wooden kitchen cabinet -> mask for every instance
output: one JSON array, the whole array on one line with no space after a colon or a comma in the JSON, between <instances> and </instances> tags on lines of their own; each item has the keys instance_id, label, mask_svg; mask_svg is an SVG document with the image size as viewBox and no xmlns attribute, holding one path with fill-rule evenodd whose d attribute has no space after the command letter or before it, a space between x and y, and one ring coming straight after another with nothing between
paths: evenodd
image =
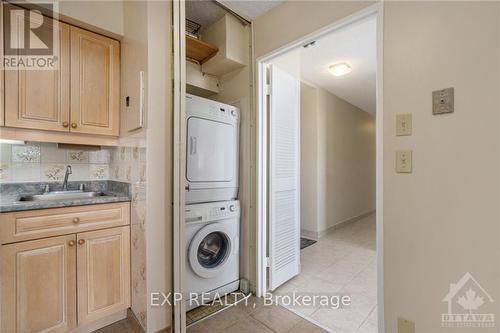
<instances>
[{"instance_id":1,"label":"wooden kitchen cabinet","mask_svg":"<svg viewBox=\"0 0 500 333\"><path fill-rule=\"evenodd\" d=\"M100 35L72 26L71 31L71 131L78 133L109 135L118 136L119 132L120 64L120 46L118 41Z\"/></svg>"},{"instance_id":2,"label":"wooden kitchen cabinet","mask_svg":"<svg viewBox=\"0 0 500 333\"><path fill-rule=\"evenodd\" d=\"M130 223L130 202L118 202L87 206L79 206L59 208L52 208L40 210L34 210L7 212L0 214L0 244L5 244L27 240L61 235L126 225Z\"/></svg>"},{"instance_id":3,"label":"wooden kitchen cabinet","mask_svg":"<svg viewBox=\"0 0 500 333\"><path fill-rule=\"evenodd\" d=\"M77 258L78 262L77 275L78 303L78 322L81 326L130 307L130 228L127 226L81 233L77 235Z\"/></svg>"},{"instance_id":4,"label":"wooden kitchen cabinet","mask_svg":"<svg viewBox=\"0 0 500 333\"><path fill-rule=\"evenodd\" d=\"M2 90L4 97L4 118L6 127L14 129L28 129L50 131L55 131L61 135L61 141L71 142L62 132L74 134L75 138L79 135L119 136L120 94L120 43L113 39L46 17L40 29L50 33L53 26L58 30L59 42L54 44L59 66L56 70L10 70L2 71L5 83ZM20 16L19 20L29 20L31 15ZM9 3L3 6L14 6Z\"/></svg>"},{"instance_id":5,"label":"wooden kitchen cabinet","mask_svg":"<svg viewBox=\"0 0 500 333\"><path fill-rule=\"evenodd\" d=\"M75 328L86 328L104 324L131 306L130 287L130 202L124 202L103 204L0 213L0 225L8 225L4 229L0 228L1 240L4 244L0 246L0 332L19 333L57 333L68 332Z\"/></svg>"},{"instance_id":6,"label":"wooden kitchen cabinet","mask_svg":"<svg viewBox=\"0 0 500 333\"><path fill-rule=\"evenodd\" d=\"M68 235L5 245L0 248L0 286L1 298L0 331L16 333L34 333L38 332L51 333L65 332L77 326L76 307L76 235Z\"/></svg>"},{"instance_id":7,"label":"wooden kitchen cabinet","mask_svg":"<svg viewBox=\"0 0 500 333\"><path fill-rule=\"evenodd\" d=\"M69 132L69 121L70 93L69 89L70 71L70 26L64 23L53 24L54 20L44 17L44 23L39 29L45 29L47 33L51 33L53 28L57 29L59 38L58 43L54 43L55 53L59 60L59 67L54 70L28 70L21 68L17 70L4 70L5 80L5 126L21 128ZM21 16L27 21L31 16Z\"/></svg>"}]
</instances>

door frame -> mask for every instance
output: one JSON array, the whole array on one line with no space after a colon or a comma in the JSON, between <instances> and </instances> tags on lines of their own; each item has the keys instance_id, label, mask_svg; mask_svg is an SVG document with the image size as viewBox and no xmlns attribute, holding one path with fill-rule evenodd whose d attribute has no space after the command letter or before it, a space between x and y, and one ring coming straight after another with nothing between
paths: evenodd
<instances>
[{"instance_id":1,"label":"door frame","mask_svg":"<svg viewBox=\"0 0 500 333\"><path fill-rule=\"evenodd\" d=\"M173 10L173 259L173 268L172 272L173 282L173 304L172 332L177 333L186 333L186 325L185 281L185 267L186 263L185 250L185 190L184 185L186 160L184 152L186 151L185 132L185 99L186 93L185 34L185 4L183 0L172 0ZM183 296L181 301L176 300L179 295Z\"/></svg>"},{"instance_id":2,"label":"door frame","mask_svg":"<svg viewBox=\"0 0 500 333\"><path fill-rule=\"evenodd\" d=\"M267 262L266 257L267 251L268 209L267 205L268 201L268 159L267 155L268 137L268 115L266 103L266 68L268 64L278 57L328 34L373 15L377 18L377 29L376 38L377 52L376 97L376 240L377 262L377 290L378 328L379 332L385 332L384 317L384 286L383 257L383 2L379 2L292 42L256 59L256 134L257 138L256 151L257 160L256 165L257 169L256 188L257 201L256 206L257 210L256 219L256 297L262 297L267 291Z\"/></svg>"}]
</instances>

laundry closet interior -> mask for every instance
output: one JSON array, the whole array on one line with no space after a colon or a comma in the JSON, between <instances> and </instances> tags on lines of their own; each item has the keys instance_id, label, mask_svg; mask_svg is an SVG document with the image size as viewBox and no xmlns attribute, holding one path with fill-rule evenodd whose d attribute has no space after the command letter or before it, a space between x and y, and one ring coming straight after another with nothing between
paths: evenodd
<instances>
[{"instance_id":1,"label":"laundry closet interior","mask_svg":"<svg viewBox=\"0 0 500 333\"><path fill-rule=\"evenodd\" d=\"M186 88L185 101L185 152L185 180L184 233L185 237L184 288L186 299L186 321L189 326L224 307L200 306L211 302L215 297L241 291L246 295L251 289L250 278L254 273L250 272L251 244L250 210L251 200L251 137L250 124L252 105L251 24L219 3L212 1L185 1L185 78Z\"/></svg>"}]
</instances>

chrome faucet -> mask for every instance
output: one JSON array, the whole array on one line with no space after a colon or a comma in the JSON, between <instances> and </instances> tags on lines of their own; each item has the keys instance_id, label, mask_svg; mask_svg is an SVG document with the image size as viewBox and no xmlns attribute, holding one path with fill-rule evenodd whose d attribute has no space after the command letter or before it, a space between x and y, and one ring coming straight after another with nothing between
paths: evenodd
<instances>
[{"instance_id":1,"label":"chrome faucet","mask_svg":"<svg viewBox=\"0 0 500 333\"><path fill-rule=\"evenodd\" d=\"M66 168L65 176L64 179L62 187L63 191L67 191L67 187L68 179L69 175L72 174L72 169L70 165L69 164Z\"/></svg>"}]
</instances>

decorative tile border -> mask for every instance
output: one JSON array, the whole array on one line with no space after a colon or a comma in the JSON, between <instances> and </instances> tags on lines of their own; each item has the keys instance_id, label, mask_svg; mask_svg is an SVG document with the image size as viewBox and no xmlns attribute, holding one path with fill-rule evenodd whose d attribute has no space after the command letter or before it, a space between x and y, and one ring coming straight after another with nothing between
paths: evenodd
<instances>
[{"instance_id":1,"label":"decorative tile border","mask_svg":"<svg viewBox=\"0 0 500 333\"><path fill-rule=\"evenodd\" d=\"M63 181L66 166L71 165L74 173L70 176L70 180L117 180L132 183L146 181L146 149L137 147L106 147L99 150L91 151L72 149L58 148L56 144L50 143L29 142L25 145L0 144L0 183L32 181Z\"/></svg>"}]
</instances>

